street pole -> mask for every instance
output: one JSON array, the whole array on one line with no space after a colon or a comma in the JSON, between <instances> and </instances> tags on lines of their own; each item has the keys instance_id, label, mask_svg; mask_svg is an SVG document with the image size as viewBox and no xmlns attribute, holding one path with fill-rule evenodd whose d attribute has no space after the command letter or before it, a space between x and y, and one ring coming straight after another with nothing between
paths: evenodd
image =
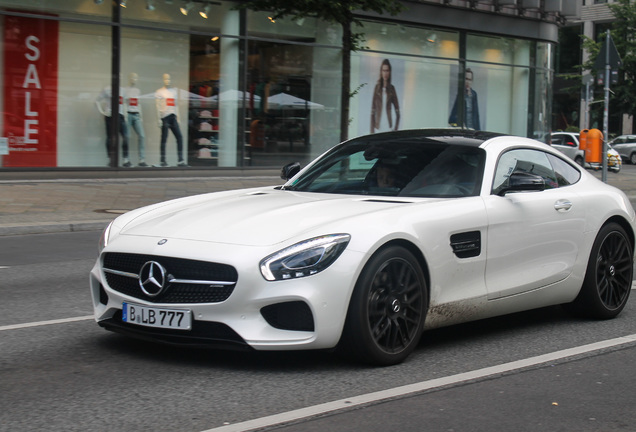
<instances>
[{"instance_id":1,"label":"street pole","mask_svg":"<svg viewBox=\"0 0 636 432\"><path fill-rule=\"evenodd\" d=\"M602 166L602 181L606 183L607 179L608 162L607 159L607 142L609 137L608 132L609 103L610 85L610 44L611 40L610 31L607 30L606 40L605 61L604 97L604 107L603 130Z\"/></svg>"},{"instance_id":2,"label":"street pole","mask_svg":"<svg viewBox=\"0 0 636 432\"><path fill-rule=\"evenodd\" d=\"M585 85L585 115L583 123L583 129L589 129L590 102L590 90L591 80L587 78ZM590 78L590 75L585 76Z\"/></svg>"}]
</instances>

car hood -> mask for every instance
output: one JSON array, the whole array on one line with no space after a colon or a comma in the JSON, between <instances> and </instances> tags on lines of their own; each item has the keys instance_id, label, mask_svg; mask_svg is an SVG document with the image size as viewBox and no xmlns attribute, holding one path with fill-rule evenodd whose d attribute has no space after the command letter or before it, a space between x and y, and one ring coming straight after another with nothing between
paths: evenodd
<instances>
[{"instance_id":1,"label":"car hood","mask_svg":"<svg viewBox=\"0 0 636 432\"><path fill-rule=\"evenodd\" d=\"M295 192L271 189L237 191L233 193L209 194L171 202L144 212L127 223L119 233L123 235L160 237L266 247L338 221L411 203L413 199L396 200L373 197Z\"/></svg>"}]
</instances>

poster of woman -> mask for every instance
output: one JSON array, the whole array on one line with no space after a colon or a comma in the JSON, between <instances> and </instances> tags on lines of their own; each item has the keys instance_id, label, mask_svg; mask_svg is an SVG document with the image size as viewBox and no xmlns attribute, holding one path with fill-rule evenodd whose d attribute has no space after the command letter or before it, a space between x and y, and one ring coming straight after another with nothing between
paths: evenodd
<instances>
[{"instance_id":1,"label":"poster of woman","mask_svg":"<svg viewBox=\"0 0 636 432\"><path fill-rule=\"evenodd\" d=\"M399 101L395 87L391 82L392 76L392 69L389 59L384 59L381 64L379 77L374 89L371 110L371 122L370 133L385 131L398 130L400 117Z\"/></svg>"},{"instance_id":2,"label":"poster of woman","mask_svg":"<svg viewBox=\"0 0 636 432\"><path fill-rule=\"evenodd\" d=\"M399 104L402 99L404 68L404 61L370 56L361 59L360 68L360 76L363 86L359 108L360 113L359 119L370 118L368 125L365 121L360 121L359 130L361 134L399 130L402 115Z\"/></svg>"}]
</instances>

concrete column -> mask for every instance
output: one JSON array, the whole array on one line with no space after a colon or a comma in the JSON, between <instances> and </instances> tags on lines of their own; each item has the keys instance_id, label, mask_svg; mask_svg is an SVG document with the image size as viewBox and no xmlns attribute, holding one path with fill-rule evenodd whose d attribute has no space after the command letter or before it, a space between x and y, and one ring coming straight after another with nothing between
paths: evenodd
<instances>
[{"instance_id":1,"label":"concrete column","mask_svg":"<svg viewBox=\"0 0 636 432\"><path fill-rule=\"evenodd\" d=\"M237 141L238 107L244 102L239 95L239 39L222 37L220 43L220 66L219 125L219 145L218 166L227 167L235 167L237 163ZM221 30L222 35L238 35L240 30L240 12L235 10L228 10L223 18Z\"/></svg>"}]
</instances>

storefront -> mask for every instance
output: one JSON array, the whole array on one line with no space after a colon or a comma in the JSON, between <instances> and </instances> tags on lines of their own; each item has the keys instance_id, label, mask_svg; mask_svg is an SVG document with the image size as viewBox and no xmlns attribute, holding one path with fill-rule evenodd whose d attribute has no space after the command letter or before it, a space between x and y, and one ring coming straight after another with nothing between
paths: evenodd
<instances>
[{"instance_id":1,"label":"storefront","mask_svg":"<svg viewBox=\"0 0 636 432\"><path fill-rule=\"evenodd\" d=\"M237 10L233 2L133 0L115 2L98 0L0 0L0 25L3 39L0 69L0 169L25 168L174 166L207 167L277 167L291 161L307 161L337 143L340 135L341 29L310 18L299 20L274 20L265 13ZM364 17L365 49L353 53L351 75L350 137L382 130L457 126L542 138L549 130L553 48L556 25L526 18L496 17L506 26L472 25L469 20L455 20L475 11L449 9L445 20L430 16L443 7L408 3L411 12L397 17ZM392 86L384 95L377 84L387 78Z\"/></svg>"}]
</instances>

